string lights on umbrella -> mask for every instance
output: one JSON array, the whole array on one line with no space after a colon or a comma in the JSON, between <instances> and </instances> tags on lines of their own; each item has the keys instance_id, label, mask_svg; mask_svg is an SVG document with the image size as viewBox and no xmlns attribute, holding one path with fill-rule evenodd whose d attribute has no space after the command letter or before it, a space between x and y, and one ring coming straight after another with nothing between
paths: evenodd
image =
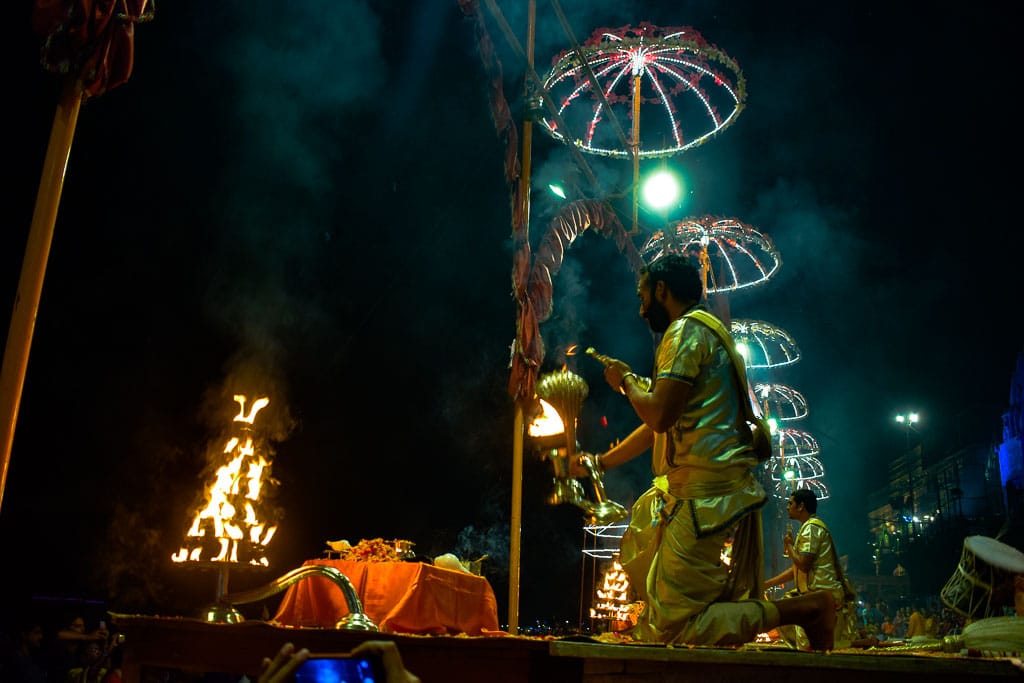
<instances>
[{"instance_id":1,"label":"string lights on umbrella","mask_svg":"<svg viewBox=\"0 0 1024 683\"><path fill-rule=\"evenodd\" d=\"M731 125L743 109L746 93L745 79L737 63L723 51L708 42L692 27L660 27L645 21L636 27L598 28L584 44L559 54L541 85L555 110L539 118L540 127L555 139L592 154L633 160L633 233L638 231L639 160L672 156L694 148ZM630 122L630 133L625 132L623 122Z\"/></svg>"},{"instance_id":2,"label":"string lights on umbrella","mask_svg":"<svg viewBox=\"0 0 1024 683\"><path fill-rule=\"evenodd\" d=\"M758 400L765 415L776 424L773 437L777 457L772 458L764 465L776 499L786 499L796 488L809 488L815 492L819 500L828 498L828 490L823 481L824 468L818 458L818 443L808 432L790 427L780 427L777 423L804 419L808 413L807 404L802 394L784 384L763 382L753 384L754 397ZM744 360L748 372L775 370L797 362L801 355L797 344L785 330L766 322L757 320L732 320L731 333Z\"/></svg>"},{"instance_id":3,"label":"string lights on umbrella","mask_svg":"<svg viewBox=\"0 0 1024 683\"><path fill-rule=\"evenodd\" d=\"M557 57L543 84L555 103L572 139L568 139L553 117L541 117L540 124L554 139L577 146L582 152L621 158L633 157L635 144L637 158L664 158L698 146L733 123L743 108L746 95L745 79L737 63L723 51L708 42L692 27L659 27L645 21L639 25L597 29L578 50L566 50ZM632 121L632 138L623 142L622 129L616 130L613 121Z\"/></svg>"},{"instance_id":4,"label":"string lights on umbrella","mask_svg":"<svg viewBox=\"0 0 1024 683\"><path fill-rule=\"evenodd\" d=\"M819 453L819 445L815 438L808 432L794 428L787 427L776 429L774 436L778 458L773 458L767 463L768 473L774 487L775 498L786 499L793 490L800 488L810 488L815 491L819 501L828 498L828 490L822 480L826 472L820 460L816 457Z\"/></svg>"},{"instance_id":5,"label":"string lights on umbrella","mask_svg":"<svg viewBox=\"0 0 1024 683\"><path fill-rule=\"evenodd\" d=\"M756 320L733 319L731 323L731 334L736 343L738 351L743 355L748 370L761 370L778 368L792 364L800 360L800 351L796 343L786 331L767 322Z\"/></svg>"},{"instance_id":6,"label":"string lights on umbrella","mask_svg":"<svg viewBox=\"0 0 1024 683\"><path fill-rule=\"evenodd\" d=\"M685 218L666 229L653 233L639 250L648 263L670 253L690 256L701 264L704 287L707 294L726 293L765 283L781 266L781 258L770 237L737 219L711 216Z\"/></svg>"},{"instance_id":7,"label":"string lights on umbrella","mask_svg":"<svg viewBox=\"0 0 1024 683\"><path fill-rule=\"evenodd\" d=\"M806 400L800 392L786 385L777 383L755 383L753 389L756 396L762 405L763 412L770 418L780 422L787 422L805 418L808 414L808 408Z\"/></svg>"}]
</instances>

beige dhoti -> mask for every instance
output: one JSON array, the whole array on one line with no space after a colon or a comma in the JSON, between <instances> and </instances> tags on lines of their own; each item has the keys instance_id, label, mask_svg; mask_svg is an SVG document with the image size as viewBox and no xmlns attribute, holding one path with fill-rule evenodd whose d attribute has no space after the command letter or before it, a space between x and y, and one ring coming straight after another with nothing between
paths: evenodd
<instances>
[{"instance_id":1,"label":"beige dhoti","mask_svg":"<svg viewBox=\"0 0 1024 683\"><path fill-rule=\"evenodd\" d=\"M715 645L746 643L779 624L778 609L768 601L751 598L761 592L763 550L759 510L766 501L765 493L749 471L733 483L674 483L662 476L634 504L630 524L622 539L620 561L637 593L646 604L629 635L640 641ZM728 541L732 543L731 564L723 562L723 551Z\"/></svg>"}]
</instances>

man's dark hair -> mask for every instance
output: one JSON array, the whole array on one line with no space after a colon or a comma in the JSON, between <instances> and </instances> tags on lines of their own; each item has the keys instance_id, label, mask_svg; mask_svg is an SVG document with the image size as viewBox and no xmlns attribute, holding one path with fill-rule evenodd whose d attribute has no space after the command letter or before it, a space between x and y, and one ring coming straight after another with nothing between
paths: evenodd
<instances>
[{"instance_id":1,"label":"man's dark hair","mask_svg":"<svg viewBox=\"0 0 1024 683\"><path fill-rule=\"evenodd\" d=\"M817 504L818 500L815 493L810 489L802 488L794 491L791 496L795 504L803 504L806 511L812 514L816 514Z\"/></svg>"},{"instance_id":2,"label":"man's dark hair","mask_svg":"<svg viewBox=\"0 0 1024 683\"><path fill-rule=\"evenodd\" d=\"M675 297L681 301L700 301L703 295L703 286L700 272L690 258L677 254L668 254L661 257L641 269L641 275L648 274L648 284L653 292L657 282L662 280Z\"/></svg>"}]
</instances>

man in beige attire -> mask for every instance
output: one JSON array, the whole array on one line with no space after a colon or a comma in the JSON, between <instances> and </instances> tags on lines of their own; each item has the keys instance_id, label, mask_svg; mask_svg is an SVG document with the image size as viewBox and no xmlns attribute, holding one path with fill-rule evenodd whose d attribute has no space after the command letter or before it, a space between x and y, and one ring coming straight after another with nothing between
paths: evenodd
<instances>
[{"instance_id":1,"label":"man in beige attire","mask_svg":"<svg viewBox=\"0 0 1024 683\"><path fill-rule=\"evenodd\" d=\"M792 581L796 585L789 595L802 595L814 591L827 590L833 595L837 611L837 617L834 644L837 649L849 647L858 639L855 596L847 585L832 537L826 525L816 516L818 499L812 490L804 488L795 490L790 496L787 505L788 518L801 522L796 538L788 530L783 540L785 554L792 562L792 566L765 582L765 589ZM780 633L789 644L802 649L808 647L807 635L798 626L780 627Z\"/></svg>"},{"instance_id":2,"label":"man in beige attire","mask_svg":"<svg viewBox=\"0 0 1024 683\"><path fill-rule=\"evenodd\" d=\"M644 606L629 635L641 642L717 645L742 644L782 624L801 624L815 649L833 649L834 615L833 594L823 591L780 601L761 600L763 544L759 514L767 496L752 472L758 463L743 401L750 401L745 377L734 367L731 339L720 322L700 305L704 290L698 269L682 255L665 255L643 268L637 288L641 315L661 338L656 351L653 381L640 377L623 361L604 357L606 383L626 397L643 423L620 443L593 461L601 471L616 467L651 449L655 484L634 503L630 525L621 543L620 560ZM588 472L582 463L570 463L570 475L580 477ZM722 562L723 549L732 541L731 563Z\"/></svg>"}]
</instances>

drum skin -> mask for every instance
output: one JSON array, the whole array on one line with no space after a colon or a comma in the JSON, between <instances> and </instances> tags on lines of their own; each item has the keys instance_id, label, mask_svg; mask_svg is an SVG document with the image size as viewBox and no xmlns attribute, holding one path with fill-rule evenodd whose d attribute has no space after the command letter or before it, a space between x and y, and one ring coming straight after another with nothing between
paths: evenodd
<instances>
[{"instance_id":1,"label":"drum skin","mask_svg":"<svg viewBox=\"0 0 1024 683\"><path fill-rule=\"evenodd\" d=\"M1024 576L1024 553L1006 544L986 536L971 536L964 539L961 558L956 570L939 594L942 602L953 611L969 619L976 619L1002 615L1004 606L1014 606L1014 580L1016 576Z\"/></svg>"}]
</instances>

